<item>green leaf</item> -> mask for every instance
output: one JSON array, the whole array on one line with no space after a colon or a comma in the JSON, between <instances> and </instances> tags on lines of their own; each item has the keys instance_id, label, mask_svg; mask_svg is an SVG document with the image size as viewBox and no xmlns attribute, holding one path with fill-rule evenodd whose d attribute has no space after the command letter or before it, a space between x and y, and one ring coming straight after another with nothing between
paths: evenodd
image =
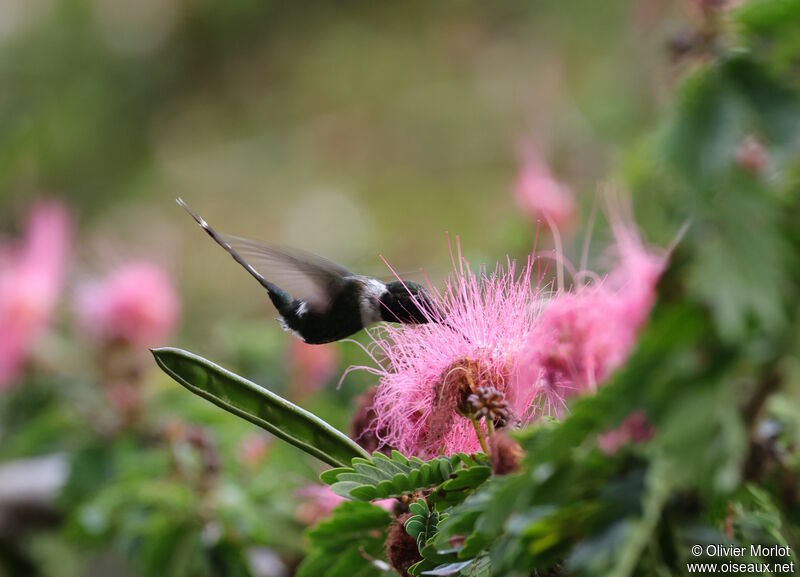
<instances>
[{"instance_id":1,"label":"green leaf","mask_svg":"<svg viewBox=\"0 0 800 577\"><path fill-rule=\"evenodd\" d=\"M297 577L342 577L359 576L370 577L383 575L385 562L382 561L384 544L388 530L392 522L392 516L381 508L367 503L353 502L344 502L336 508L329 519L323 521L306 533L310 543L309 554L298 568Z\"/></svg>"},{"instance_id":2,"label":"green leaf","mask_svg":"<svg viewBox=\"0 0 800 577\"><path fill-rule=\"evenodd\" d=\"M736 500L731 502L728 512L733 514L734 520L734 529L737 540L741 543L748 544L754 543L764 545L771 545L790 548L791 560L797 562L797 555L787 535L791 535L792 530L784 521L780 506L776 503L774 498L764 489L752 483L744 486Z\"/></svg>"},{"instance_id":3,"label":"green leaf","mask_svg":"<svg viewBox=\"0 0 800 577\"><path fill-rule=\"evenodd\" d=\"M371 461L360 459L353 459L353 468L339 468L326 472L320 477L322 481L330 485L335 493L346 498L362 501L369 501L377 499L395 498L433 487L437 488L434 494L436 501L451 504L458 503L491 475L487 457L482 454L469 455L465 454L437 457L426 462L416 458L408 459L395 450L390 458L380 452L374 455Z\"/></svg>"},{"instance_id":4,"label":"green leaf","mask_svg":"<svg viewBox=\"0 0 800 577\"><path fill-rule=\"evenodd\" d=\"M463 577L491 577L492 573L492 569L490 559L487 555L483 555L478 558L435 566L435 567L419 571L418 573L412 573L413 575L430 576L450 576L457 575ZM413 566L412 569L426 562L422 561Z\"/></svg>"},{"instance_id":5,"label":"green leaf","mask_svg":"<svg viewBox=\"0 0 800 577\"><path fill-rule=\"evenodd\" d=\"M429 576L451 576L460 574L475 562L472 560L467 560L469 561L458 562L442 565L434 569L423 571L420 575Z\"/></svg>"},{"instance_id":6,"label":"green leaf","mask_svg":"<svg viewBox=\"0 0 800 577\"><path fill-rule=\"evenodd\" d=\"M434 490L429 499L435 506L436 510L443 510L444 508L452 506L461 502L478 487L484 483L491 475L491 468L488 466L474 466L474 467L458 469L450 475L450 478Z\"/></svg>"},{"instance_id":7,"label":"green leaf","mask_svg":"<svg viewBox=\"0 0 800 577\"><path fill-rule=\"evenodd\" d=\"M166 347L152 350L157 364L170 376L187 389L226 410L264 429L313 456L335 467L349 464L353 458L367 456L366 452L344 434L314 415L264 388L196 355L177 348Z\"/></svg>"},{"instance_id":8,"label":"green leaf","mask_svg":"<svg viewBox=\"0 0 800 577\"><path fill-rule=\"evenodd\" d=\"M492 577L492 567L489 556L485 555L477 558L467 567L461 570L461 575L464 577Z\"/></svg>"},{"instance_id":9,"label":"green leaf","mask_svg":"<svg viewBox=\"0 0 800 577\"><path fill-rule=\"evenodd\" d=\"M628 518L608 527L598 536L584 541L575 547L567 563L568 568L576 570L582 567L586 568L593 567L596 572L612 577L624 577L632 574L644 550L651 540L660 520L661 515L672 488L668 480L669 476L664 464L660 463L652 468L648 473L642 498L642 511L638 518Z\"/></svg>"},{"instance_id":10,"label":"green leaf","mask_svg":"<svg viewBox=\"0 0 800 577\"><path fill-rule=\"evenodd\" d=\"M800 50L800 37L797 33L797 27L800 20L800 0L760 0L762 1L744 3L733 12L741 35L759 56L764 65L786 77L797 79L795 72Z\"/></svg>"}]
</instances>

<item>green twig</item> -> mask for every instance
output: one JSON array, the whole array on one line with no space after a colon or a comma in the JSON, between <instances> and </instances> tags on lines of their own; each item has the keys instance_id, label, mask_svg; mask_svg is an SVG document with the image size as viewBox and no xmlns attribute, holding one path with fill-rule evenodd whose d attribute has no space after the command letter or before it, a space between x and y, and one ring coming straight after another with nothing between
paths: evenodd
<instances>
[{"instance_id":1,"label":"green twig","mask_svg":"<svg viewBox=\"0 0 800 577\"><path fill-rule=\"evenodd\" d=\"M469 417L472 423L483 452L487 455L489 455L489 450L482 430L478 421L475 417Z\"/></svg>"}]
</instances>

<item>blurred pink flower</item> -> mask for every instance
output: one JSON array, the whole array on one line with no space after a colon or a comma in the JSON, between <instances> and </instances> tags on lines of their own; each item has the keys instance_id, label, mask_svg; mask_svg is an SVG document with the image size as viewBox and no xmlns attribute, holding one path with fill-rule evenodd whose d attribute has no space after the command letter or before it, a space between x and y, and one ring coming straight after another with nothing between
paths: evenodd
<instances>
[{"instance_id":1,"label":"blurred pink flower","mask_svg":"<svg viewBox=\"0 0 800 577\"><path fill-rule=\"evenodd\" d=\"M70 222L65 208L57 202L43 202L34 206L30 214L24 239L17 247L0 247L0 389L6 388L18 375L22 368L31 348L48 325L58 300L62 287L70 241Z\"/></svg>"},{"instance_id":2,"label":"blurred pink flower","mask_svg":"<svg viewBox=\"0 0 800 577\"><path fill-rule=\"evenodd\" d=\"M629 443L642 443L647 441L653 436L654 432L652 425L650 425L644 412L640 411L635 411L628 416L619 426L598 436L598 446L605 453L610 455L615 453L623 446Z\"/></svg>"},{"instance_id":3,"label":"blurred pink flower","mask_svg":"<svg viewBox=\"0 0 800 577\"><path fill-rule=\"evenodd\" d=\"M347 499L334 493L329 485L309 485L295 491L295 496L302 500L295 512L295 518L304 525L311 526L330 516L334 509ZM388 511L393 510L395 499L382 499L372 503Z\"/></svg>"},{"instance_id":4,"label":"blurred pink flower","mask_svg":"<svg viewBox=\"0 0 800 577\"><path fill-rule=\"evenodd\" d=\"M524 418L533 400L533 388L518 388L511 375L518 352L526 343L528 333L536 318L539 299L531 284L531 262L518 274L510 261L506 269L498 267L493 274L471 272L459 254L459 262L442 295L436 295L435 300L446 321L417 325L386 325L369 332L381 357L378 368L367 368L381 377L374 401L375 420L374 431L381 443L394 447L404 453L425 457L441 453L472 452L481 450L472 422L458 413L467 396L478 386L491 385L504 395L514 416Z\"/></svg>"},{"instance_id":5,"label":"blurred pink flower","mask_svg":"<svg viewBox=\"0 0 800 577\"><path fill-rule=\"evenodd\" d=\"M338 365L338 350L335 345L310 345L298 339L291 339L289 353L289 376L292 389L301 396L315 392L329 382L336 372Z\"/></svg>"},{"instance_id":6,"label":"blurred pink flower","mask_svg":"<svg viewBox=\"0 0 800 577\"><path fill-rule=\"evenodd\" d=\"M180 302L167 274L162 268L147 262L132 262L122 266L100 281L89 282L79 289L76 301L76 311L80 325L92 337L105 342L121 341L139 347L161 345L175 328L180 318Z\"/></svg>"},{"instance_id":7,"label":"blurred pink flower","mask_svg":"<svg viewBox=\"0 0 800 577\"><path fill-rule=\"evenodd\" d=\"M663 257L650 252L644 247L635 229L618 218L612 218L612 228L616 239L617 264L608 276L591 285L580 287L570 292L556 293L544 308L536 325L530 333L525 352L521 355L517 375L521 388L533 387L537 388L539 399L538 406L546 414L560 416L566 407L566 399L571 396L595 389L616 368L625 361L634 346L637 333L648 317L656 297L656 285L664 265Z\"/></svg>"},{"instance_id":8,"label":"blurred pink flower","mask_svg":"<svg viewBox=\"0 0 800 577\"><path fill-rule=\"evenodd\" d=\"M251 433L242 438L238 447L238 460L248 468L253 469L261 465L266 458L270 450L273 443L273 438L260 433Z\"/></svg>"},{"instance_id":9,"label":"blurred pink flower","mask_svg":"<svg viewBox=\"0 0 800 577\"><path fill-rule=\"evenodd\" d=\"M573 193L569 188L555 179L541 155L531 149L526 151L524 161L517 176L514 188L514 197L519 210L534 222L550 227L554 226L560 231L569 229L573 222L576 211L576 205Z\"/></svg>"},{"instance_id":10,"label":"blurred pink flower","mask_svg":"<svg viewBox=\"0 0 800 577\"><path fill-rule=\"evenodd\" d=\"M738 146L735 153L735 159L738 165L744 170L754 175L762 173L767 167L770 160L768 152L765 146L753 135L749 135Z\"/></svg>"},{"instance_id":11,"label":"blurred pink flower","mask_svg":"<svg viewBox=\"0 0 800 577\"><path fill-rule=\"evenodd\" d=\"M327 518L337 506L347 499L334 493L328 485L309 485L295 491L295 496L302 500L295 512L295 516L300 523L311 527L321 520Z\"/></svg>"}]
</instances>

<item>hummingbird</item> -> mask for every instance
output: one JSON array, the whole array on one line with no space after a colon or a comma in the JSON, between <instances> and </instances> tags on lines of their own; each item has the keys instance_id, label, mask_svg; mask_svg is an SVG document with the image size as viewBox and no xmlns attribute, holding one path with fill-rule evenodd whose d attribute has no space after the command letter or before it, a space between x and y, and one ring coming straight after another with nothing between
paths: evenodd
<instances>
[{"instance_id":1,"label":"hummingbird","mask_svg":"<svg viewBox=\"0 0 800 577\"><path fill-rule=\"evenodd\" d=\"M373 277L356 274L344 266L312 253L292 248L267 245L245 238L218 233L179 197L177 202L205 231L209 236L266 289L268 296L280 315L279 320L283 328L309 344L322 344L343 339L380 321L420 324L438 321L440 316L431 298L422 286L411 281L399 280L387 283Z\"/></svg>"}]
</instances>

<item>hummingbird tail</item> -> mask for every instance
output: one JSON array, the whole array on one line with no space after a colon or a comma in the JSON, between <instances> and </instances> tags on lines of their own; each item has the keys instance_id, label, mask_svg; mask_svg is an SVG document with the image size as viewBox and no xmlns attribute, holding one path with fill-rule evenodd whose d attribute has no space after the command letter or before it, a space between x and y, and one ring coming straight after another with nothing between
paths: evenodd
<instances>
[{"instance_id":1,"label":"hummingbird tail","mask_svg":"<svg viewBox=\"0 0 800 577\"><path fill-rule=\"evenodd\" d=\"M266 280L255 268L242 258L234 248L219 234L197 213L188 206L182 198L178 197L176 201L204 230L214 241L229 253L234 260L244 268L266 289L273 305L281 312L292 300L287 293L272 283Z\"/></svg>"}]
</instances>

